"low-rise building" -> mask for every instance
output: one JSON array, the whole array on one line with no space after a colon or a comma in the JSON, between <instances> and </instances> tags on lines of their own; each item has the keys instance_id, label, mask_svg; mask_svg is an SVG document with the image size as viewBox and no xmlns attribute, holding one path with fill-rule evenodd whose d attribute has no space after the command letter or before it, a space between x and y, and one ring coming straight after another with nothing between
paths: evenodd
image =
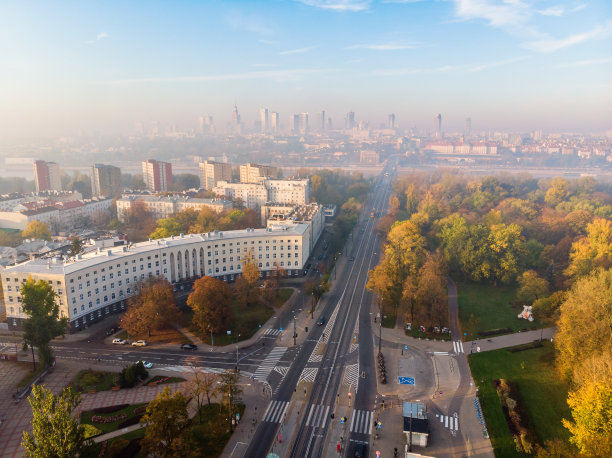
<instances>
[{"instance_id":1,"label":"low-rise building","mask_svg":"<svg viewBox=\"0 0 612 458\"><path fill-rule=\"evenodd\" d=\"M123 222L126 222L130 209L138 202L142 202L146 211L150 213L157 219L166 218L178 212L191 208L197 211L205 207L219 213L233 208L233 203L223 199L212 199L194 198L183 196L161 196L141 194L136 194L132 195L124 195L116 201L118 219Z\"/></svg>"},{"instance_id":2,"label":"low-rise building","mask_svg":"<svg viewBox=\"0 0 612 458\"><path fill-rule=\"evenodd\" d=\"M403 431L406 435L406 443L422 447L427 447L429 434L429 424L425 404L412 402L403 402Z\"/></svg>"}]
</instances>

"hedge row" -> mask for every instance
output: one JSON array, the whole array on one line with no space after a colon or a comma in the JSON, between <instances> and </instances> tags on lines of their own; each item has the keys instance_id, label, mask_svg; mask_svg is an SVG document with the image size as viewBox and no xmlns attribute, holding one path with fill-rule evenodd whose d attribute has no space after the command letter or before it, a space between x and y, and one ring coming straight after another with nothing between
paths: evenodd
<instances>
[{"instance_id":1,"label":"hedge row","mask_svg":"<svg viewBox=\"0 0 612 458\"><path fill-rule=\"evenodd\" d=\"M118 404L120 405L116 405L101 407L94 409L93 410L94 413L99 414L106 414L115 412L123 409L127 407L131 404Z\"/></svg>"}]
</instances>

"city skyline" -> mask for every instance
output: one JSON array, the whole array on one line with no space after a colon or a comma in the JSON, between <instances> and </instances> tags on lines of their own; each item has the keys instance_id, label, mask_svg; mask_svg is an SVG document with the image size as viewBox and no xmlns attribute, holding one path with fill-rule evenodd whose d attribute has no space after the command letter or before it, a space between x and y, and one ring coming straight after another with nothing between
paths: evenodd
<instances>
[{"instance_id":1,"label":"city skyline","mask_svg":"<svg viewBox=\"0 0 612 458\"><path fill-rule=\"evenodd\" d=\"M236 103L243 122L251 131L263 108L278 114L284 126L294 114L309 113L312 125L322 110L337 129L343 127L345 114L355 112L355 122L365 121L377 129L393 112L397 127L430 130L435 113L442 113L444 131L464 131L466 118L471 118L473 130L604 132L610 129L612 89L609 78L612 68L612 7L608 2L467 0L442 1L388 0L304 0L279 2L155 2L143 5L112 2L85 4L29 2L7 5L0 20L0 43L4 43L0 77L3 90L0 119L4 127L0 138L70 135L82 130L107 134L133 132L135 123L157 121L197 130L200 117L212 116L217 132L224 132Z\"/></svg>"}]
</instances>

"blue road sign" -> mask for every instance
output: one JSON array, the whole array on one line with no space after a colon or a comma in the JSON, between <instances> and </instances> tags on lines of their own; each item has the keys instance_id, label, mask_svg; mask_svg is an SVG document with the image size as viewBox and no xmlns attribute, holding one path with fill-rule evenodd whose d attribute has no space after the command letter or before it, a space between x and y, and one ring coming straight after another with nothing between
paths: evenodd
<instances>
[{"instance_id":1,"label":"blue road sign","mask_svg":"<svg viewBox=\"0 0 612 458\"><path fill-rule=\"evenodd\" d=\"M281 326L280 329L281 333L283 330L283 328Z\"/></svg>"},{"instance_id":2,"label":"blue road sign","mask_svg":"<svg viewBox=\"0 0 612 458\"><path fill-rule=\"evenodd\" d=\"M413 385L415 385L415 379L412 377L398 377L398 384Z\"/></svg>"},{"instance_id":3,"label":"blue road sign","mask_svg":"<svg viewBox=\"0 0 612 458\"><path fill-rule=\"evenodd\" d=\"M342 424L344 424L344 417L341 417L340 422Z\"/></svg>"},{"instance_id":4,"label":"blue road sign","mask_svg":"<svg viewBox=\"0 0 612 458\"><path fill-rule=\"evenodd\" d=\"M405 344L404 349L406 349L407 351L408 347L407 344L406 346Z\"/></svg>"}]
</instances>

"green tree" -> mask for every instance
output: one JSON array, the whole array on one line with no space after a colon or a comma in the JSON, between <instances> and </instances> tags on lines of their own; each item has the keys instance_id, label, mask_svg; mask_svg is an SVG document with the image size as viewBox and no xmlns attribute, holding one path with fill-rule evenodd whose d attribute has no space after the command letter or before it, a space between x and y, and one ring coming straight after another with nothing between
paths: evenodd
<instances>
[{"instance_id":1,"label":"green tree","mask_svg":"<svg viewBox=\"0 0 612 458\"><path fill-rule=\"evenodd\" d=\"M140 337L151 336L151 332L167 327L180 321L181 314L175 302L172 285L162 277L152 278L141 284L138 294L129 299L126 313L123 315L121 320L123 328L133 337Z\"/></svg>"},{"instance_id":2,"label":"green tree","mask_svg":"<svg viewBox=\"0 0 612 458\"><path fill-rule=\"evenodd\" d=\"M60 395L55 396L52 392L40 385L33 385L31 394L28 399L32 409L32 434L24 430L22 438L22 445L26 450L26 456L34 458L44 458L48 457L63 458L82 456L88 445L86 441L84 428L77 420L72 417L72 413L80 403L80 398L78 394L74 393L70 387L65 388Z\"/></svg>"},{"instance_id":3,"label":"green tree","mask_svg":"<svg viewBox=\"0 0 612 458\"><path fill-rule=\"evenodd\" d=\"M51 340L65 333L68 322L68 317L60 317L59 307L55 300L57 295L48 282L41 280L35 282L31 277L21 286L22 303L23 311L29 317L22 322L24 344L37 348L40 363L44 367L50 364L53 358L51 348L49 344Z\"/></svg>"},{"instance_id":4,"label":"green tree","mask_svg":"<svg viewBox=\"0 0 612 458\"><path fill-rule=\"evenodd\" d=\"M52 239L52 235L48 225L46 223L34 220L29 222L26 227L26 228L22 233L22 238L36 239L40 239L49 241Z\"/></svg>"},{"instance_id":5,"label":"green tree","mask_svg":"<svg viewBox=\"0 0 612 458\"><path fill-rule=\"evenodd\" d=\"M145 435L141 442L143 449L148 453L161 457L176 456L180 456L183 449L183 443L181 440L181 435L189 424L189 419L187 407L188 400L179 390L172 395L170 390L167 386L159 395L147 405L146 411L140 421L143 424L147 425Z\"/></svg>"},{"instance_id":6,"label":"green tree","mask_svg":"<svg viewBox=\"0 0 612 458\"><path fill-rule=\"evenodd\" d=\"M505 225L501 224L492 227L489 236L489 248L491 251L490 257L493 267L492 272L494 280L499 280L503 283L510 283L514 281L523 264L524 258L527 255L524 238L522 235L522 228L516 224Z\"/></svg>"},{"instance_id":7,"label":"green tree","mask_svg":"<svg viewBox=\"0 0 612 458\"><path fill-rule=\"evenodd\" d=\"M194 311L193 315L192 322L201 335L207 335L211 329L213 333L219 333L225 331L233 320L233 314L231 306L232 302L232 293L228 284L213 277L206 276L199 279L194 282L194 290L189 296L187 300L187 305Z\"/></svg>"},{"instance_id":8,"label":"green tree","mask_svg":"<svg viewBox=\"0 0 612 458\"><path fill-rule=\"evenodd\" d=\"M517 292L517 300L526 305L532 305L533 302L548 295L549 289L549 285L547 281L539 276L536 271L528 270L518 277L519 288Z\"/></svg>"},{"instance_id":9,"label":"green tree","mask_svg":"<svg viewBox=\"0 0 612 458\"><path fill-rule=\"evenodd\" d=\"M81 253L83 249L81 240L77 237L73 237L71 240L71 245L70 252L72 256L76 256L77 254Z\"/></svg>"},{"instance_id":10,"label":"green tree","mask_svg":"<svg viewBox=\"0 0 612 458\"><path fill-rule=\"evenodd\" d=\"M569 183L562 178L554 178L551 182L551 186L546 192L545 198L545 202L552 207L554 207L565 200L569 195Z\"/></svg>"},{"instance_id":11,"label":"green tree","mask_svg":"<svg viewBox=\"0 0 612 458\"><path fill-rule=\"evenodd\" d=\"M149 236L150 238L155 239L165 238L167 237L176 236L180 234L182 230L180 225L178 221L174 218L170 217L157 220L157 226L155 230Z\"/></svg>"}]
</instances>

